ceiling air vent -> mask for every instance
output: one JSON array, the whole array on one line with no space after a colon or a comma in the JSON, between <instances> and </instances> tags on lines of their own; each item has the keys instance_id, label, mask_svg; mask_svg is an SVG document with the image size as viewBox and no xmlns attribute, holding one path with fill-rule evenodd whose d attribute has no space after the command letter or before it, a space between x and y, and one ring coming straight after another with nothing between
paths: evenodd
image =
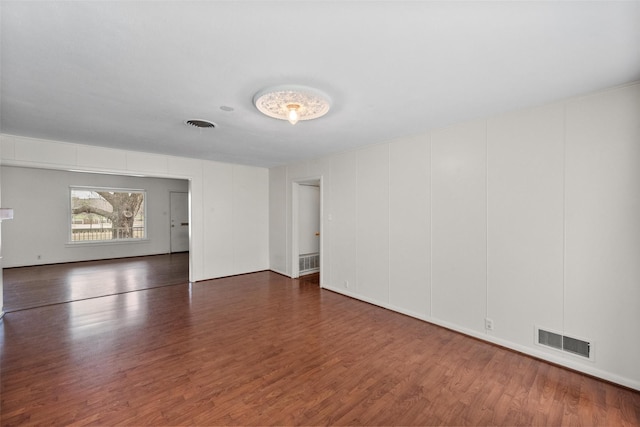
<instances>
[{"instance_id":1,"label":"ceiling air vent","mask_svg":"<svg viewBox=\"0 0 640 427\"><path fill-rule=\"evenodd\" d=\"M592 344L589 342L566 336L553 332L547 331L542 329L536 328L536 343L574 354L591 359L593 358Z\"/></svg>"},{"instance_id":2,"label":"ceiling air vent","mask_svg":"<svg viewBox=\"0 0 640 427\"><path fill-rule=\"evenodd\" d=\"M199 128L205 128L210 129L215 128L216 125L212 122L205 120L196 119L186 120L185 122L187 125Z\"/></svg>"}]
</instances>

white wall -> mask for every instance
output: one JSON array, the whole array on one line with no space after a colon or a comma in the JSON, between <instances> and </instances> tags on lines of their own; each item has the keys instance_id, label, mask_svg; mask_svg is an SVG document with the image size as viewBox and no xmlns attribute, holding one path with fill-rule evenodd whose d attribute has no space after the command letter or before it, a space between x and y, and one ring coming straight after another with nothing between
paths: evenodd
<instances>
[{"instance_id":1,"label":"white wall","mask_svg":"<svg viewBox=\"0 0 640 427\"><path fill-rule=\"evenodd\" d=\"M431 154L432 259L432 318L476 332L484 332L484 319L487 308L487 289L486 285L487 263L487 206L485 125L481 120L434 132L432 133Z\"/></svg>"},{"instance_id":2,"label":"white wall","mask_svg":"<svg viewBox=\"0 0 640 427\"><path fill-rule=\"evenodd\" d=\"M3 134L0 137L2 166L11 166L61 170L76 170L180 179L189 180L191 206L190 211L190 280L196 281L229 275L269 269L269 222L268 187L269 173L268 169L227 164L216 162L111 149L54 141L20 137ZM2 185L5 190L8 184L3 181Z\"/></svg>"},{"instance_id":3,"label":"white wall","mask_svg":"<svg viewBox=\"0 0 640 427\"><path fill-rule=\"evenodd\" d=\"M4 186L2 193L2 203L14 209L15 219L4 224L3 245L5 250L4 267L10 267L124 257L170 253L170 222L169 201L170 191L188 191L188 181L182 180L94 174L42 169L2 166L1 173ZM69 244L69 186L87 186L142 189L146 191L146 211L147 239L139 242L100 244Z\"/></svg>"},{"instance_id":4,"label":"white wall","mask_svg":"<svg viewBox=\"0 0 640 427\"><path fill-rule=\"evenodd\" d=\"M634 86L572 101L566 107L565 218L565 246L564 329L567 334L595 339L597 366L603 366L624 378L632 378L634 388L640 388L640 257L640 83Z\"/></svg>"},{"instance_id":5,"label":"white wall","mask_svg":"<svg viewBox=\"0 0 640 427\"><path fill-rule=\"evenodd\" d=\"M287 194L285 185L286 181L286 167L270 168L269 175L269 255L270 259L269 262L271 270L283 274L291 274L291 270L287 266L287 235L287 216L282 207L287 206Z\"/></svg>"},{"instance_id":6,"label":"white wall","mask_svg":"<svg viewBox=\"0 0 640 427\"><path fill-rule=\"evenodd\" d=\"M496 325L496 335L509 341L525 346L531 343L531 325L536 324L546 330L563 331L563 238L564 104L555 104L493 118L487 121L487 181L488 233L487 252L489 269L487 273L488 312ZM510 319L520 319L516 323Z\"/></svg>"},{"instance_id":7,"label":"white wall","mask_svg":"<svg viewBox=\"0 0 640 427\"><path fill-rule=\"evenodd\" d=\"M290 274L291 182L321 175L324 188L321 286L640 390L640 276L640 83L555 103L466 123L401 140L270 170L271 267ZM595 357L591 360L535 344L534 330L537 326L594 343ZM485 317L494 321L494 330L485 330Z\"/></svg>"},{"instance_id":8,"label":"white wall","mask_svg":"<svg viewBox=\"0 0 640 427\"><path fill-rule=\"evenodd\" d=\"M0 319L4 316L3 305L3 276L4 275L0 274ZM1 274L3 266L2 251L2 230L4 221L0 221L0 272ZM3 207L1 201L1 190L2 186L1 173L0 176L0 207ZM0 157L2 148L0 144Z\"/></svg>"},{"instance_id":9,"label":"white wall","mask_svg":"<svg viewBox=\"0 0 640 427\"><path fill-rule=\"evenodd\" d=\"M393 291L389 295L389 305L395 307L418 317L431 316L431 229L430 164L429 137L420 136L415 138L398 141L389 145L389 271L389 283L393 285Z\"/></svg>"}]
</instances>

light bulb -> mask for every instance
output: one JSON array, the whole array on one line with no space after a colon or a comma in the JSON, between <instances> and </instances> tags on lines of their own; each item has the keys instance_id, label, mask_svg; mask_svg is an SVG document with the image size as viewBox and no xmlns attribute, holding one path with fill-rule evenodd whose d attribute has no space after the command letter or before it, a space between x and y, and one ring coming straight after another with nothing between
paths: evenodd
<instances>
[{"instance_id":1,"label":"light bulb","mask_svg":"<svg viewBox=\"0 0 640 427\"><path fill-rule=\"evenodd\" d=\"M289 104L288 106L287 104L288 114L288 120L293 126L297 123L299 119L299 115L298 110L301 107L297 104Z\"/></svg>"}]
</instances>

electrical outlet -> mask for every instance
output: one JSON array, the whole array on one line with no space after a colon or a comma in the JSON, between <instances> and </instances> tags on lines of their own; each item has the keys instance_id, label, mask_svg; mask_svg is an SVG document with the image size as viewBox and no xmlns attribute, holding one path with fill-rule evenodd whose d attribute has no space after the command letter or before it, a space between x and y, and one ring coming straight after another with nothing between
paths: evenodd
<instances>
[{"instance_id":1,"label":"electrical outlet","mask_svg":"<svg viewBox=\"0 0 640 427\"><path fill-rule=\"evenodd\" d=\"M492 319L486 318L485 319L485 329L489 331L493 331L494 329L494 324Z\"/></svg>"},{"instance_id":2,"label":"electrical outlet","mask_svg":"<svg viewBox=\"0 0 640 427\"><path fill-rule=\"evenodd\" d=\"M345 288L349 288L349 281L347 280L345 280L344 283Z\"/></svg>"},{"instance_id":3,"label":"electrical outlet","mask_svg":"<svg viewBox=\"0 0 640 427\"><path fill-rule=\"evenodd\" d=\"M37 255L37 259L40 260L41 259L41 255Z\"/></svg>"}]
</instances>

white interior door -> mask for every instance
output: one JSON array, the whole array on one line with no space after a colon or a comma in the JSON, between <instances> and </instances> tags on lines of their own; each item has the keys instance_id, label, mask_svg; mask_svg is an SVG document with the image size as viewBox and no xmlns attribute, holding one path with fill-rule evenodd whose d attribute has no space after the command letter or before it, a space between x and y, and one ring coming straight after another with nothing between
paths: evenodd
<instances>
[{"instance_id":1,"label":"white interior door","mask_svg":"<svg viewBox=\"0 0 640 427\"><path fill-rule=\"evenodd\" d=\"M300 255L304 254L319 253L320 249L320 190L319 186L313 185L300 185L299 190L299 220L298 224L299 240L299 245L298 249Z\"/></svg>"},{"instance_id":2,"label":"white interior door","mask_svg":"<svg viewBox=\"0 0 640 427\"><path fill-rule=\"evenodd\" d=\"M170 218L171 228L170 249L172 253L177 252L185 252L189 250L189 217L188 194L187 192L170 192Z\"/></svg>"}]
</instances>

